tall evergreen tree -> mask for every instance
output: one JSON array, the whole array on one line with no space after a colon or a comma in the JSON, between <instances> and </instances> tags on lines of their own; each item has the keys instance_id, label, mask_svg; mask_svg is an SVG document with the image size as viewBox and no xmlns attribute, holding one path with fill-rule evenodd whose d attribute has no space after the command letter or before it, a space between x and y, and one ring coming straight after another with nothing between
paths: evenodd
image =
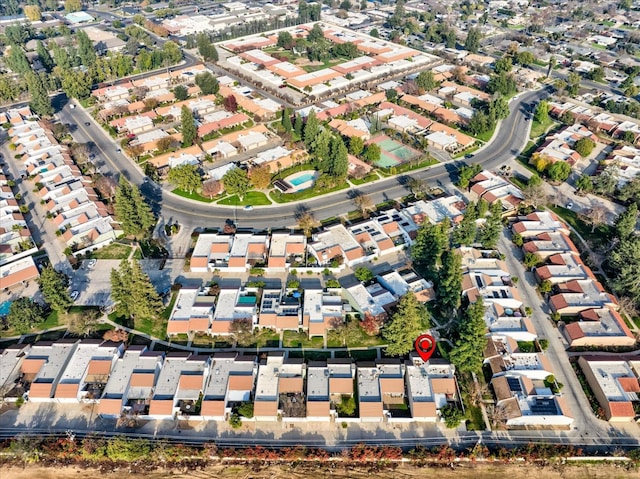
<instances>
[{"instance_id":1,"label":"tall evergreen tree","mask_svg":"<svg viewBox=\"0 0 640 479\"><path fill-rule=\"evenodd\" d=\"M632 203L627 209L618 216L614 225L616 234L619 240L623 241L631 237L634 233L638 219L638 206L636 203Z\"/></svg>"},{"instance_id":2,"label":"tall evergreen tree","mask_svg":"<svg viewBox=\"0 0 640 479\"><path fill-rule=\"evenodd\" d=\"M29 93L31 97L30 106L35 113L41 116L49 116L53 114L53 108L46 89L42 81L41 77L32 72L26 72L25 77Z\"/></svg>"},{"instance_id":3,"label":"tall evergreen tree","mask_svg":"<svg viewBox=\"0 0 640 479\"><path fill-rule=\"evenodd\" d=\"M158 294L154 288L148 276L143 271L138 261L134 261L131 265L127 260L123 260L118 270L114 269L111 273L112 293L113 298L116 303L116 309L120 315L131 318L136 322L145 319L156 319L162 310L162 302Z\"/></svg>"},{"instance_id":4,"label":"tall evergreen tree","mask_svg":"<svg viewBox=\"0 0 640 479\"><path fill-rule=\"evenodd\" d=\"M48 50L42 41L38 39L36 50L40 61L43 66L48 72L52 71L55 65L53 60Z\"/></svg>"},{"instance_id":5,"label":"tall evergreen tree","mask_svg":"<svg viewBox=\"0 0 640 479\"><path fill-rule=\"evenodd\" d=\"M197 130L194 119L192 111L184 104L181 109L181 122L182 144L183 147L188 147L192 146L195 142L197 138Z\"/></svg>"},{"instance_id":6,"label":"tall evergreen tree","mask_svg":"<svg viewBox=\"0 0 640 479\"><path fill-rule=\"evenodd\" d=\"M460 245L470 245L475 241L477 230L476 220L478 219L478 215L475 203L471 201L467 206L462 220L453 233L453 242Z\"/></svg>"},{"instance_id":7,"label":"tall evergreen tree","mask_svg":"<svg viewBox=\"0 0 640 479\"><path fill-rule=\"evenodd\" d=\"M296 113L294 124L294 128L295 134L299 137L297 138L302 138L304 124L301 115L297 114Z\"/></svg>"},{"instance_id":8,"label":"tall evergreen tree","mask_svg":"<svg viewBox=\"0 0 640 479\"><path fill-rule=\"evenodd\" d=\"M502 230L502 205L500 201L496 201L490 205L490 213L485 222L478 235L478 240L482 245L485 248L491 249L496 247Z\"/></svg>"},{"instance_id":9,"label":"tall evergreen tree","mask_svg":"<svg viewBox=\"0 0 640 479\"><path fill-rule=\"evenodd\" d=\"M115 196L115 212L124 232L128 236L133 236L138 238L146 236L156 221L151 209L142 196L138 187L130 183L121 175Z\"/></svg>"},{"instance_id":10,"label":"tall evergreen tree","mask_svg":"<svg viewBox=\"0 0 640 479\"><path fill-rule=\"evenodd\" d=\"M78 55L82 63L85 67L89 67L96 62L96 55L94 46L92 42L84 30L78 29L75 33L76 39L78 43Z\"/></svg>"},{"instance_id":11,"label":"tall evergreen tree","mask_svg":"<svg viewBox=\"0 0 640 479\"><path fill-rule=\"evenodd\" d=\"M398 304L397 310L393 315L390 321L383 329L382 334L383 338L387 341L386 354L394 356L400 356L405 355L413 349L415 340L424 330L428 329L428 318L425 306L418 302L414 293L410 291L401 298Z\"/></svg>"},{"instance_id":12,"label":"tall evergreen tree","mask_svg":"<svg viewBox=\"0 0 640 479\"><path fill-rule=\"evenodd\" d=\"M67 275L62 272L57 271L51 266L43 269L38 280L39 286L45 300L51 307L51 308L59 313L64 313L70 308L73 303L68 289L69 285L69 279Z\"/></svg>"},{"instance_id":13,"label":"tall evergreen tree","mask_svg":"<svg viewBox=\"0 0 640 479\"><path fill-rule=\"evenodd\" d=\"M5 57L5 61L6 65L14 72L18 74L26 74L27 72L31 72L31 67L30 63L21 47L17 45L12 45L9 52L8 56Z\"/></svg>"},{"instance_id":14,"label":"tall evergreen tree","mask_svg":"<svg viewBox=\"0 0 640 479\"><path fill-rule=\"evenodd\" d=\"M428 280L432 281L438 278L438 269L443 252L448 245L447 227L444 223L433 225L425 220L418 231L416 239L412 248L412 259L417 268L419 273Z\"/></svg>"},{"instance_id":15,"label":"tall evergreen tree","mask_svg":"<svg viewBox=\"0 0 640 479\"><path fill-rule=\"evenodd\" d=\"M304 129L304 142L307 149L311 150L317 136L319 132L319 122L315 114L315 110L311 110L308 115Z\"/></svg>"},{"instance_id":16,"label":"tall evergreen tree","mask_svg":"<svg viewBox=\"0 0 640 479\"><path fill-rule=\"evenodd\" d=\"M458 337L452 350L449 359L459 372L481 372L483 361L483 352L487 343L487 339L485 335L486 329L486 324L484 320L484 316L485 312L482 298L480 296L476 302L472 304L466 309L462 320L459 324L457 333Z\"/></svg>"},{"instance_id":17,"label":"tall evergreen tree","mask_svg":"<svg viewBox=\"0 0 640 479\"><path fill-rule=\"evenodd\" d=\"M330 147L333 136L330 131L323 129L316 135L314 141L313 141L311 150L316 157L320 170L326 173L330 172L331 168Z\"/></svg>"},{"instance_id":18,"label":"tall evergreen tree","mask_svg":"<svg viewBox=\"0 0 640 479\"><path fill-rule=\"evenodd\" d=\"M341 136L334 135L330 144L330 165L328 173L335 178L345 178L348 170L348 150Z\"/></svg>"},{"instance_id":19,"label":"tall evergreen tree","mask_svg":"<svg viewBox=\"0 0 640 479\"><path fill-rule=\"evenodd\" d=\"M289 108L285 108L281 110L282 120L282 125L286 133L291 133L293 129L292 123L291 120L291 112Z\"/></svg>"},{"instance_id":20,"label":"tall evergreen tree","mask_svg":"<svg viewBox=\"0 0 640 479\"><path fill-rule=\"evenodd\" d=\"M436 282L437 306L443 317L447 318L456 309L460 306L462 287L462 264L461 255L451 250L445 250L442 255L442 266L438 272L438 277Z\"/></svg>"}]
</instances>

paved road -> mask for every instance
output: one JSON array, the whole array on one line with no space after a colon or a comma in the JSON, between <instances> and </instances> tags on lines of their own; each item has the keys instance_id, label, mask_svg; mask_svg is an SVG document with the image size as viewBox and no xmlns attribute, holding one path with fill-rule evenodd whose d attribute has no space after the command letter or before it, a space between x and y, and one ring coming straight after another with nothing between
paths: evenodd
<instances>
[{"instance_id":1,"label":"paved road","mask_svg":"<svg viewBox=\"0 0 640 479\"><path fill-rule=\"evenodd\" d=\"M56 228L54 222L46 218L47 213L43 205L40 204L41 199L39 195L33 191L35 183L21 178L20 173L20 169L22 165L12 159L14 153L8 149L8 137L4 131L0 135L0 146L6 160L7 169L11 176L15 181L19 192L22 196L26 205L28 206L29 211L25 218L29 227L32 237L36 243L45 249L51 263L56 270L71 274L72 268L64 253L66 246L61 239L56 236Z\"/></svg>"},{"instance_id":2,"label":"paved road","mask_svg":"<svg viewBox=\"0 0 640 479\"><path fill-rule=\"evenodd\" d=\"M76 141L93 143L96 156L95 161L101 172L117 177L121 174L134 183L141 185L142 192L152 203L157 213L166 221L177 221L187 230L204 227L221 227L227 219L234 220L242 228L267 229L295 227L296 222L295 215L302 207L311 210L319 220L342 214L355 208L351 198L353 190L345 190L305 201L280 205L256 206L250 212L244 209L192 201L162 190L158 186L146 181L141 169L116 149L120 147L104 130L94 123L86 111L80 108L72 110L67 104L58 112L62 122L74 125L72 133ZM493 140L476 154L471 161L483 164L485 168L493 170L508 162L520 153L528 139L528 124L523 113L529 104L549 95L549 88L521 94L510 103L510 116L502 122ZM358 191L370 195L376 203L405 196L409 192L396 176L361 186ZM448 187L455 178L456 172L463 161L452 161L410 174L434 185L439 184ZM60 98L61 107L67 99Z\"/></svg>"},{"instance_id":3,"label":"paved road","mask_svg":"<svg viewBox=\"0 0 640 479\"><path fill-rule=\"evenodd\" d=\"M604 421L599 420L593 415L590 405L566 354L565 344L558 329L554 327L549 318L550 313L547 305L538 295L535 289L537 283L532 273L526 271L521 262L523 255L521 249L514 246L503 234L500 241L500 249L506 256L506 260L509 271L515 276L520 278L519 287L524 304L532 308L533 312L531 316L539 336L547 339L549 343L546 353L554 366L554 373L557 380L565 386L562 391L575 422L572 426L582 433L586 432L593 437L608 437L610 426Z\"/></svg>"}]
</instances>

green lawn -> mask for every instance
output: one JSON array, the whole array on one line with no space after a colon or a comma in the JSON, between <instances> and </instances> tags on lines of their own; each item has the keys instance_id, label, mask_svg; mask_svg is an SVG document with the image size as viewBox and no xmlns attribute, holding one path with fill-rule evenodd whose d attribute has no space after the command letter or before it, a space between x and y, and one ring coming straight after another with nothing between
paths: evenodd
<instances>
[{"instance_id":1,"label":"green lawn","mask_svg":"<svg viewBox=\"0 0 640 479\"><path fill-rule=\"evenodd\" d=\"M233 195L225 198L217 202L222 205L240 206L245 206L249 205L253 206L262 205L268 205L272 204L271 202L264 193L256 191L251 191L246 194L242 200L237 195Z\"/></svg>"},{"instance_id":2,"label":"green lawn","mask_svg":"<svg viewBox=\"0 0 640 479\"><path fill-rule=\"evenodd\" d=\"M112 243L105 247L96 250L89 253L89 258L96 259L107 259L112 260L127 259L131 252L131 247L120 243Z\"/></svg>"},{"instance_id":3,"label":"green lawn","mask_svg":"<svg viewBox=\"0 0 640 479\"><path fill-rule=\"evenodd\" d=\"M476 138L486 143L487 142L491 139L495 130L495 125L492 129L484 133L477 136Z\"/></svg>"},{"instance_id":4,"label":"green lawn","mask_svg":"<svg viewBox=\"0 0 640 479\"><path fill-rule=\"evenodd\" d=\"M352 184L356 185L360 185L377 180L380 177L374 172L373 172L362 178L358 179L352 178L349 180Z\"/></svg>"},{"instance_id":5,"label":"green lawn","mask_svg":"<svg viewBox=\"0 0 640 479\"><path fill-rule=\"evenodd\" d=\"M276 190L270 192L270 196L273 201L277 203L284 203L312 198L344 189L348 189L350 186L345 180L332 188L320 190L314 187L295 193L290 193L284 194Z\"/></svg>"},{"instance_id":6,"label":"green lawn","mask_svg":"<svg viewBox=\"0 0 640 479\"><path fill-rule=\"evenodd\" d=\"M369 349L365 350L341 350L335 352L335 358L353 358L354 360L367 361L372 361L377 359L377 349Z\"/></svg>"},{"instance_id":7,"label":"green lawn","mask_svg":"<svg viewBox=\"0 0 640 479\"><path fill-rule=\"evenodd\" d=\"M409 162L403 163L399 165L386 168L381 168L380 171L384 176L392 176L419 169L434 165L439 163L440 161L430 156L422 161L416 162Z\"/></svg>"},{"instance_id":8,"label":"green lawn","mask_svg":"<svg viewBox=\"0 0 640 479\"><path fill-rule=\"evenodd\" d=\"M586 223L573 211L563 207L559 207L551 206L550 209L563 219L572 227L587 241L595 245L607 244L611 240L612 234L611 227L605 224L596 227L592 233L592 227Z\"/></svg>"},{"instance_id":9,"label":"green lawn","mask_svg":"<svg viewBox=\"0 0 640 479\"><path fill-rule=\"evenodd\" d=\"M304 359L317 361L322 360L326 360L331 358L331 351L314 351L304 350L302 351L290 351L287 355L291 358L304 358Z\"/></svg>"},{"instance_id":10,"label":"green lawn","mask_svg":"<svg viewBox=\"0 0 640 479\"><path fill-rule=\"evenodd\" d=\"M308 338L307 334L299 332L291 331L285 331L283 335L283 347L288 348L315 348L320 349L324 347L324 342L322 337L314 337L310 339Z\"/></svg>"},{"instance_id":11,"label":"green lawn","mask_svg":"<svg viewBox=\"0 0 640 479\"><path fill-rule=\"evenodd\" d=\"M177 195L189 199L199 201L207 203L211 203L215 201L215 198L213 199L201 196L201 195L196 192L197 193L190 193L185 191L178 188L175 189L171 192Z\"/></svg>"},{"instance_id":12,"label":"green lawn","mask_svg":"<svg viewBox=\"0 0 640 479\"><path fill-rule=\"evenodd\" d=\"M306 65L300 67L308 73L326 69L335 66L348 61L344 58L338 58L336 59L325 60L322 64L314 65Z\"/></svg>"},{"instance_id":13,"label":"green lawn","mask_svg":"<svg viewBox=\"0 0 640 479\"><path fill-rule=\"evenodd\" d=\"M327 338L327 347L339 347L356 348L371 347L383 345L387 344L380 336L369 336L359 327L357 328L349 328L349 333L346 338L346 344L344 344L343 338L335 330L329 330ZM354 322L358 320L350 320Z\"/></svg>"},{"instance_id":14,"label":"green lawn","mask_svg":"<svg viewBox=\"0 0 640 479\"><path fill-rule=\"evenodd\" d=\"M548 117L546 121L541 123L536 120L533 120L531 129L530 138L535 139L541 136L547 132L552 126L556 124L552 119Z\"/></svg>"}]
</instances>

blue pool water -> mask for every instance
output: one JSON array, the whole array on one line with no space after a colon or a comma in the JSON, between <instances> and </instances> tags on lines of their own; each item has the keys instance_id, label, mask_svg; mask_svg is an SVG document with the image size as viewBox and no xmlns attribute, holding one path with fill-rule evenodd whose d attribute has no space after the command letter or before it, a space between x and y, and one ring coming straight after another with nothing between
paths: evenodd
<instances>
[{"instance_id":1,"label":"blue pool water","mask_svg":"<svg viewBox=\"0 0 640 479\"><path fill-rule=\"evenodd\" d=\"M5 316L9 314L11 303L11 301L4 301L4 302L0 304L0 316Z\"/></svg>"},{"instance_id":2,"label":"blue pool water","mask_svg":"<svg viewBox=\"0 0 640 479\"><path fill-rule=\"evenodd\" d=\"M289 183L294 186L298 186L302 184L312 180L316 177L314 173L307 173L303 175L302 175L290 180L288 180Z\"/></svg>"}]
</instances>

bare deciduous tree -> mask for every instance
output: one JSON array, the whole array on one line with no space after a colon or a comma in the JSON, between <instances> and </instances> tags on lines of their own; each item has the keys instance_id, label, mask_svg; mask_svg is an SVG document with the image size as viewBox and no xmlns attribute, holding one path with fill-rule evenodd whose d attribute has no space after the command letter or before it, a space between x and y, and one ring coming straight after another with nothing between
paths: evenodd
<instances>
[{"instance_id":1,"label":"bare deciduous tree","mask_svg":"<svg viewBox=\"0 0 640 479\"><path fill-rule=\"evenodd\" d=\"M607 209L603 206L599 204L595 204L588 213L589 214L584 215L584 221L591 225L591 232L594 233L595 229L606 221Z\"/></svg>"},{"instance_id":2,"label":"bare deciduous tree","mask_svg":"<svg viewBox=\"0 0 640 479\"><path fill-rule=\"evenodd\" d=\"M375 207L374 203L371 197L368 195L360 193L354 196L353 201L356 207L360 210L362 214L365 218L369 216L369 212Z\"/></svg>"},{"instance_id":3,"label":"bare deciduous tree","mask_svg":"<svg viewBox=\"0 0 640 479\"><path fill-rule=\"evenodd\" d=\"M317 227L319 223L316 219L312 212L306 209L302 209L296 214L296 218L298 225L305 235L305 236L309 237L313 228Z\"/></svg>"}]
</instances>

